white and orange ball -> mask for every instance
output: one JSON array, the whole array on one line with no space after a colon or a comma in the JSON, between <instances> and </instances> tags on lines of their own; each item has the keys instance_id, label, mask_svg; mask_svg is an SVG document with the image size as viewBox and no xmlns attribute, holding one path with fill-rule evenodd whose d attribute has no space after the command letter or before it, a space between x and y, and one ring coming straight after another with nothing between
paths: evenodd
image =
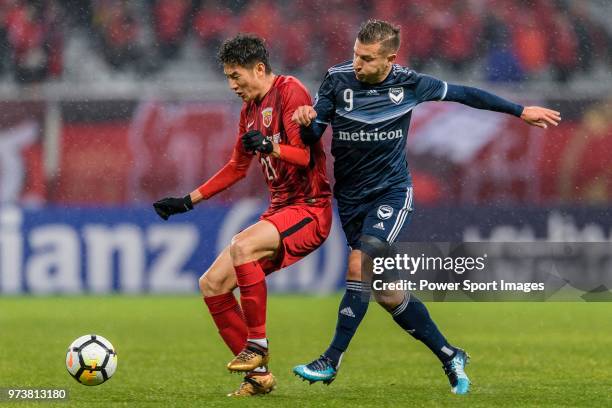
<instances>
[{"instance_id":1,"label":"white and orange ball","mask_svg":"<svg viewBox=\"0 0 612 408\"><path fill-rule=\"evenodd\" d=\"M111 378L115 372L117 367L117 355L114 347L106 338L93 334L79 337L71 343L68 349L66 357L66 367L71 376L76 379L79 383L90 386L101 384Z\"/></svg>"}]
</instances>

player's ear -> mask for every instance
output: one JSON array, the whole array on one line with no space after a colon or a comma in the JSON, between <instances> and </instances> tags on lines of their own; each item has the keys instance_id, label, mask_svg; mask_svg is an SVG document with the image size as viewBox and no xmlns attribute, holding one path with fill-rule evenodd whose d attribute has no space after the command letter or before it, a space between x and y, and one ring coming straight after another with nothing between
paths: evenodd
<instances>
[{"instance_id":1,"label":"player's ear","mask_svg":"<svg viewBox=\"0 0 612 408\"><path fill-rule=\"evenodd\" d=\"M264 63L260 62L258 62L255 66L255 72L257 76L261 78L261 77L265 76L266 72L266 68Z\"/></svg>"},{"instance_id":2,"label":"player's ear","mask_svg":"<svg viewBox=\"0 0 612 408\"><path fill-rule=\"evenodd\" d=\"M387 57L388 62L391 64L395 63L397 56L396 52L391 54L390 53Z\"/></svg>"}]
</instances>

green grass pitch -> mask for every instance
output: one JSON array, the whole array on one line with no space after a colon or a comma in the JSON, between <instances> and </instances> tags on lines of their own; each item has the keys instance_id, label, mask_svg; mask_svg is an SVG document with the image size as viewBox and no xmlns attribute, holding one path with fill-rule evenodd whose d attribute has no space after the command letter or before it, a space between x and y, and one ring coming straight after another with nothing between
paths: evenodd
<instances>
[{"instance_id":1,"label":"green grass pitch","mask_svg":"<svg viewBox=\"0 0 612 408\"><path fill-rule=\"evenodd\" d=\"M70 400L62 403L3 403L13 407L38 406L127 407L248 406L267 407L369 406L540 407L612 406L612 365L610 359L612 344L612 303L429 303L430 312L450 341L465 348L473 358L467 372L473 379L473 392L467 396L453 396L439 363L425 347L400 330L386 313L373 303L346 356L337 380L329 387L319 384L309 385L291 374L291 366L315 358L330 341L339 297L271 296L268 309L268 331L271 344L271 367L278 380L278 389L268 396L246 400L230 400L224 395L239 385L240 375L227 373L225 366L231 356L219 337L201 299L195 296L150 296L0 298L0 387L69 388ZM64 365L65 350L73 339L87 333L99 333L114 343L118 353L118 371L107 383L94 387L81 386L69 376Z\"/></svg>"}]
</instances>

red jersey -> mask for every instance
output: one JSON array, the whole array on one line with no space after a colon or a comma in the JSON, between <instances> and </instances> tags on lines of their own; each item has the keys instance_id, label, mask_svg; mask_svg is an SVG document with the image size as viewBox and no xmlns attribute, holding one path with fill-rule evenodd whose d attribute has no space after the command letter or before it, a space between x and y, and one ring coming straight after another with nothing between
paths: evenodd
<instances>
[{"instance_id":1,"label":"red jersey","mask_svg":"<svg viewBox=\"0 0 612 408\"><path fill-rule=\"evenodd\" d=\"M250 101L243 104L240 116L238 135L230 161L214 176L198 189L202 195L206 199L230 186L245 176L251 161L254 156L260 164L271 195L270 206L266 214L270 214L285 206L298 204L315 205L329 202L331 195L330 185L326 174L325 155L321 141L311 146L304 145L301 139L299 126L291 121L292 114L299 106L312 104L310 96L305 87L295 77L278 75L275 79L271 88L260 102ZM249 130L258 130L269 140L280 145L280 157L249 152L242 147L241 136Z\"/></svg>"}]
</instances>

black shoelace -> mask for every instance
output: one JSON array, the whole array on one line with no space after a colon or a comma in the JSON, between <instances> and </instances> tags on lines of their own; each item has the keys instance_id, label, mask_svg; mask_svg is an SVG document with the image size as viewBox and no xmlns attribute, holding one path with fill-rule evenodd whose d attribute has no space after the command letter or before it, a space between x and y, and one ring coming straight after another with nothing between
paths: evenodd
<instances>
[{"instance_id":1,"label":"black shoelace","mask_svg":"<svg viewBox=\"0 0 612 408\"><path fill-rule=\"evenodd\" d=\"M308 368L312 370L318 370L322 371L326 369L329 366L333 366L332 362L331 361L328 357L322 355L321 357L307 365L307 369Z\"/></svg>"}]
</instances>

